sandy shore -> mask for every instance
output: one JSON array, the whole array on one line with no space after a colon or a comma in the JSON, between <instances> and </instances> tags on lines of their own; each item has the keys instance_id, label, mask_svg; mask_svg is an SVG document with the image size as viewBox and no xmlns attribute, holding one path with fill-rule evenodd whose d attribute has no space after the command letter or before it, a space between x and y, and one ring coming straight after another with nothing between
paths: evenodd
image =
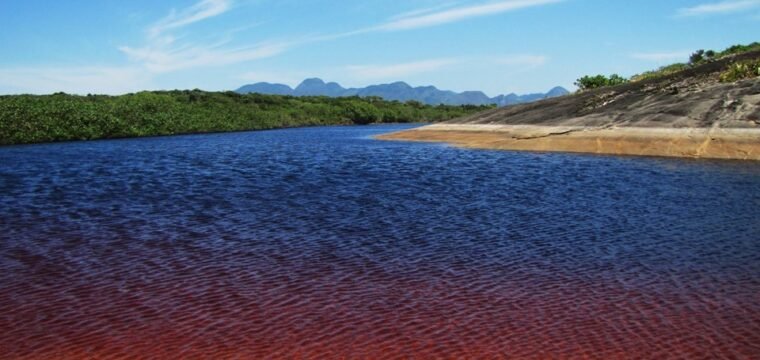
<instances>
[{"instance_id":1,"label":"sandy shore","mask_svg":"<svg viewBox=\"0 0 760 360\"><path fill-rule=\"evenodd\" d=\"M501 125L449 124L436 124L415 129L377 136L380 140L443 142L462 147L473 148L530 151L570 152L603 154L728 159L760 160L760 129L746 128L661 128L639 127L590 127L568 126Z\"/></svg>"}]
</instances>

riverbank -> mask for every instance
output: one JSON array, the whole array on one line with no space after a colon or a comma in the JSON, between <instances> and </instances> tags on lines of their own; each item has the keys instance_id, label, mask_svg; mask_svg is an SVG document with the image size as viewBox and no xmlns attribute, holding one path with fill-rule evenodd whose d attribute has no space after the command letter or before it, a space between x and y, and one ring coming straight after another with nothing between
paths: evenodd
<instances>
[{"instance_id":1,"label":"riverbank","mask_svg":"<svg viewBox=\"0 0 760 360\"><path fill-rule=\"evenodd\" d=\"M159 91L113 96L96 95L80 96L61 93L41 96L27 95L0 96L0 145L140 137L261 130L312 126L390 123L408 123L442 121L472 114L493 108L490 106L431 106L413 102L404 103L373 98L350 97L346 98L304 97L251 94L243 95L231 92L206 92L198 90L182 91Z\"/></svg>"},{"instance_id":2,"label":"riverbank","mask_svg":"<svg viewBox=\"0 0 760 360\"><path fill-rule=\"evenodd\" d=\"M732 80L729 76L737 69L743 69L760 60L760 51L751 51L704 62L681 66L685 69L673 73L661 72L616 86L608 86L580 91L575 94L532 103L491 110L404 132L380 136L379 139L445 142L464 147L511 150L572 152L584 153L726 159L760 160L760 77L754 76Z\"/></svg>"},{"instance_id":3,"label":"riverbank","mask_svg":"<svg viewBox=\"0 0 760 360\"><path fill-rule=\"evenodd\" d=\"M377 136L376 139L387 140L442 142L467 148L530 151L547 151L623 155L678 157L720 159L760 160L760 129L740 128L671 128L562 126L455 124L435 124L415 129Z\"/></svg>"}]
</instances>

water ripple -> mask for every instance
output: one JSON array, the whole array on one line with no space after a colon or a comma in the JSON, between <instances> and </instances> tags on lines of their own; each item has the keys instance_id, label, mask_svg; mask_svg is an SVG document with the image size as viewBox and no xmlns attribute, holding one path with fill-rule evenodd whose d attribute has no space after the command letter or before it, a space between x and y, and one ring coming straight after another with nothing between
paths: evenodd
<instances>
[{"instance_id":1,"label":"water ripple","mask_svg":"<svg viewBox=\"0 0 760 360\"><path fill-rule=\"evenodd\" d=\"M383 126L308 129L11 147L0 148L0 329L0 351L6 359L267 358L754 358L760 351L760 167L751 163L625 158L462 150L440 145L378 142L368 136L403 127Z\"/></svg>"}]
</instances>

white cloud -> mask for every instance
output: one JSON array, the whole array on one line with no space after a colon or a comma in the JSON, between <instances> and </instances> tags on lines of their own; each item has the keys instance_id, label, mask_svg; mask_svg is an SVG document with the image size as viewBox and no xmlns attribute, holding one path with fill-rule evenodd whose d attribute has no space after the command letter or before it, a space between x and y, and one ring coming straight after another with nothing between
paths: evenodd
<instances>
[{"instance_id":1,"label":"white cloud","mask_svg":"<svg viewBox=\"0 0 760 360\"><path fill-rule=\"evenodd\" d=\"M388 19L386 23L340 34L313 36L290 41L282 40L243 44L234 44L233 37L235 32L249 29L249 26L211 35L201 40L175 35L180 29L223 14L232 9L234 0L199 0L185 9L172 10L168 15L144 29L146 35L142 44L128 44L117 48L133 62L127 66L55 67L21 67L0 69L0 91L15 92L46 93L60 91L75 93L96 93L119 94L153 87L153 79L163 74L181 70L228 65L272 57L299 46L375 32L398 31L438 25L531 7L560 2L565 0L503 0L487 2L469 6L459 5L463 1L449 2L435 7L411 11ZM546 63L546 57L534 55L517 55L497 58L479 57L439 58L392 64L372 64L337 67L325 70L335 75L334 79L344 79L353 81L398 80L417 74L451 70L458 65L466 64L470 66L486 63L521 69L529 69ZM282 80L275 74L250 73L243 76L252 80L265 80L294 84L302 78L290 77Z\"/></svg>"},{"instance_id":2,"label":"white cloud","mask_svg":"<svg viewBox=\"0 0 760 360\"><path fill-rule=\"evenodd\" d=\"M377 27L373 30L396 31L414 29L439 25L463 20L471 18L492 15L505 12L514 11L520 9L556 3L560 2L565 0L503 0L500 1L460 7L444 10L431 12L429 11L416 12L409 15L393 18L388 22Z\"/></svg>"},{"instance_id":3,"label":"white cloud","mask_svg":"<svg viewBox=\"0 0 760 360\"><path fill-rule=\"evenodd\" d=\"M352 80L398 80L402 78L424 73L447 71L456 71L486 64L490 66L504 66L510 71L527 71L542 66L548 62L548 57L541 55L520 54L494 57L482 56L455 58L445 58L429 59L403 63L391 64L352 65L345 68L352 77Z\"/></svg>"},{"instance_id":4,"label":"white cloud","mask_svg":"<svg viewBox=\"0 0 760 360\"><path fill-rule=\"evenodd\" d=\"M720 2L708 3L698 5L691 7L678 9L677 16L684 17L702 16L724 14L732 13L753 8L760 6L760 0L728 0Z\"/></svg>"},{"instance_id":5,"label":"white cloud","mask_svg":"<svg viewBox=\"0 0 760 360\"><path fill-rule=\"evenodd\" d=\"M354 77L362 80L371 79L383 79L398 80L399 78L421 73L436 71L450 66L459 63L460 60L449 58L444 58L440 59L433 59L404 63L379 65L375 64L369 65L351 65L346 68Z\"/></svg>"},{"instance_id":6,"label":"white cloud","mask_svg":"<svg viewBox=\"0 0 760 360\"><path fill-rule=\"evenodd\" d=\"M639 60L658 62L675 61L684 61L689 58L690 52L688 51L678 51L674 52L649 52L635 53L630 56L633 58Z\"/></svg>"},{"instance_id":7,"label":"white cloud","mask_svg":"<svg viewBox=\"0 0 760 360\"><path fill-rule=\"evenodd\" d=\"M107 94L120 94L142 90L150 85L151 79L142 69L133 67L21 67L0 69L0 89L10 93L25 93L42 94L62 91L67 93L82 94L92 93Z\"/></svg>"},{"instance_id":8,"label":"white cloud","mask_svg":"<svg viewBox=\"0 0 760 360\"><path fill-rule=\"evenodd\" d=\"M495 2L484 3L476 5L452 8L461 2L449 2L433 7L414 10L390 17L387 22L374 26L338 33L315 36L305 39L302 43L309 43L334 40L370 33L409 30L446 24L472 18L493 15L525 8L562 2L566 0L503 0Z\"/></svg>"},{"instance_id":9,"label":"white cloud","mask_svg":"<svg viewBox=\"0 0 760 360\"><path fill-rule=\"evenodd\" d=\"M256 60L275 56L287 50L291 44L284 42L280 43L265 43L244 47L231 48L218 45L189 45L173 47L161 46L150 46L139 48L124 46L118 48L132 60L140 63L148 70L157 73L163 73L200 67L220 66Z\"/></svg>"},{"instance_id":10,"label":"white cloud","mask_svg":"<svg viewBox=\"0 0 760 360\"><path fill-rule=\"evenodd\" d=\"M165 73L201 67L221 66L251 61L270 57L280 54L296 43L290 42L267 42L238 46L229 46L234 32L243 31L258 24L235 28L215 35L217 42L191 42L183 39L177 40L170 31L186 26L220 15L232 8L232 0L202 0L187 8L179 11L174 10L167 16L147 29L148 36L144 46L120 46L119 50L126 55L134 62L152 73Z\"/></svg>"},{"instance_id":11,"label":"white cloud","mask_svg":"<svg viewBox=\"0 0 760 360\"><path fill-rule=\"evenodd\" d=\"M453 7L457 3L448 3L432 8L422 9L398 15L387 22L378 26L337 34L314 36L296 41L272 41L247 46L233 47L228 46L232 36L215 44L193 43L176 40L169 31L181 27L222 14L230 9L232 0L203 0L179 12L175 11L148 29L149 34L146 45L138 47L122 46L118 49L151 72L163 73L200 67L220 66L251 61L276 56L296 46L354 36L371 32L404 30L453 22L469 18L483 16L525 8L559 2L565 0L504 0L471 6ZM430 71L450 64L439 59L412 63L382 66L378 65L355 66L350 68L354 73L367 78L381 78L425 71Z\"/></svg>"},{"instance_id":12,"label":"white cloud","mask_svg":"<svg viewBox=\"0 0 760 360\"><path fill-rule=\"evenodd\" d=\"M390 20L394 20L427 14L450 8L459 4L461 2L448 2L431 7L418 9L413 10L395 15L390 18Z\"/></svg>"},{"instance_id":13,"label":"white cloud","mask_svg":"<svg viewBox=\"0 0 760 360\"><path fill-rule=\"evenodd\" d=\"M178 12L174 10L167 16L149 28L148 32L151 37L156 37L169 30L178 28L213 17L220 15L228 11L231 7L231 0L202 0L192 6Z\"/></svg>"}]
</instances>

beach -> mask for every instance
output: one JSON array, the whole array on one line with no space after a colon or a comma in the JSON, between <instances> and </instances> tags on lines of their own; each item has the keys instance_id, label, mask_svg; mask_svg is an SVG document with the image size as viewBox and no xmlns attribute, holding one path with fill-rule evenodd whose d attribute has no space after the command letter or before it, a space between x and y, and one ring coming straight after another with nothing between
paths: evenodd
<instances>
[{"instance_id":1,"label":"beach","mask_svg":"<svg viewBox=\"0 0 760 360\"><path fill-rule=\"evenodd\" d=\"M652 156L722 159L760 160L760 129L740 128L674 128L559 126L462 124L435 124L410 130L381 135L376 138L383 140L442 142L461 147L471 148L525 151L589 153L596 154Z\"/></svg>"}]
</instances>

